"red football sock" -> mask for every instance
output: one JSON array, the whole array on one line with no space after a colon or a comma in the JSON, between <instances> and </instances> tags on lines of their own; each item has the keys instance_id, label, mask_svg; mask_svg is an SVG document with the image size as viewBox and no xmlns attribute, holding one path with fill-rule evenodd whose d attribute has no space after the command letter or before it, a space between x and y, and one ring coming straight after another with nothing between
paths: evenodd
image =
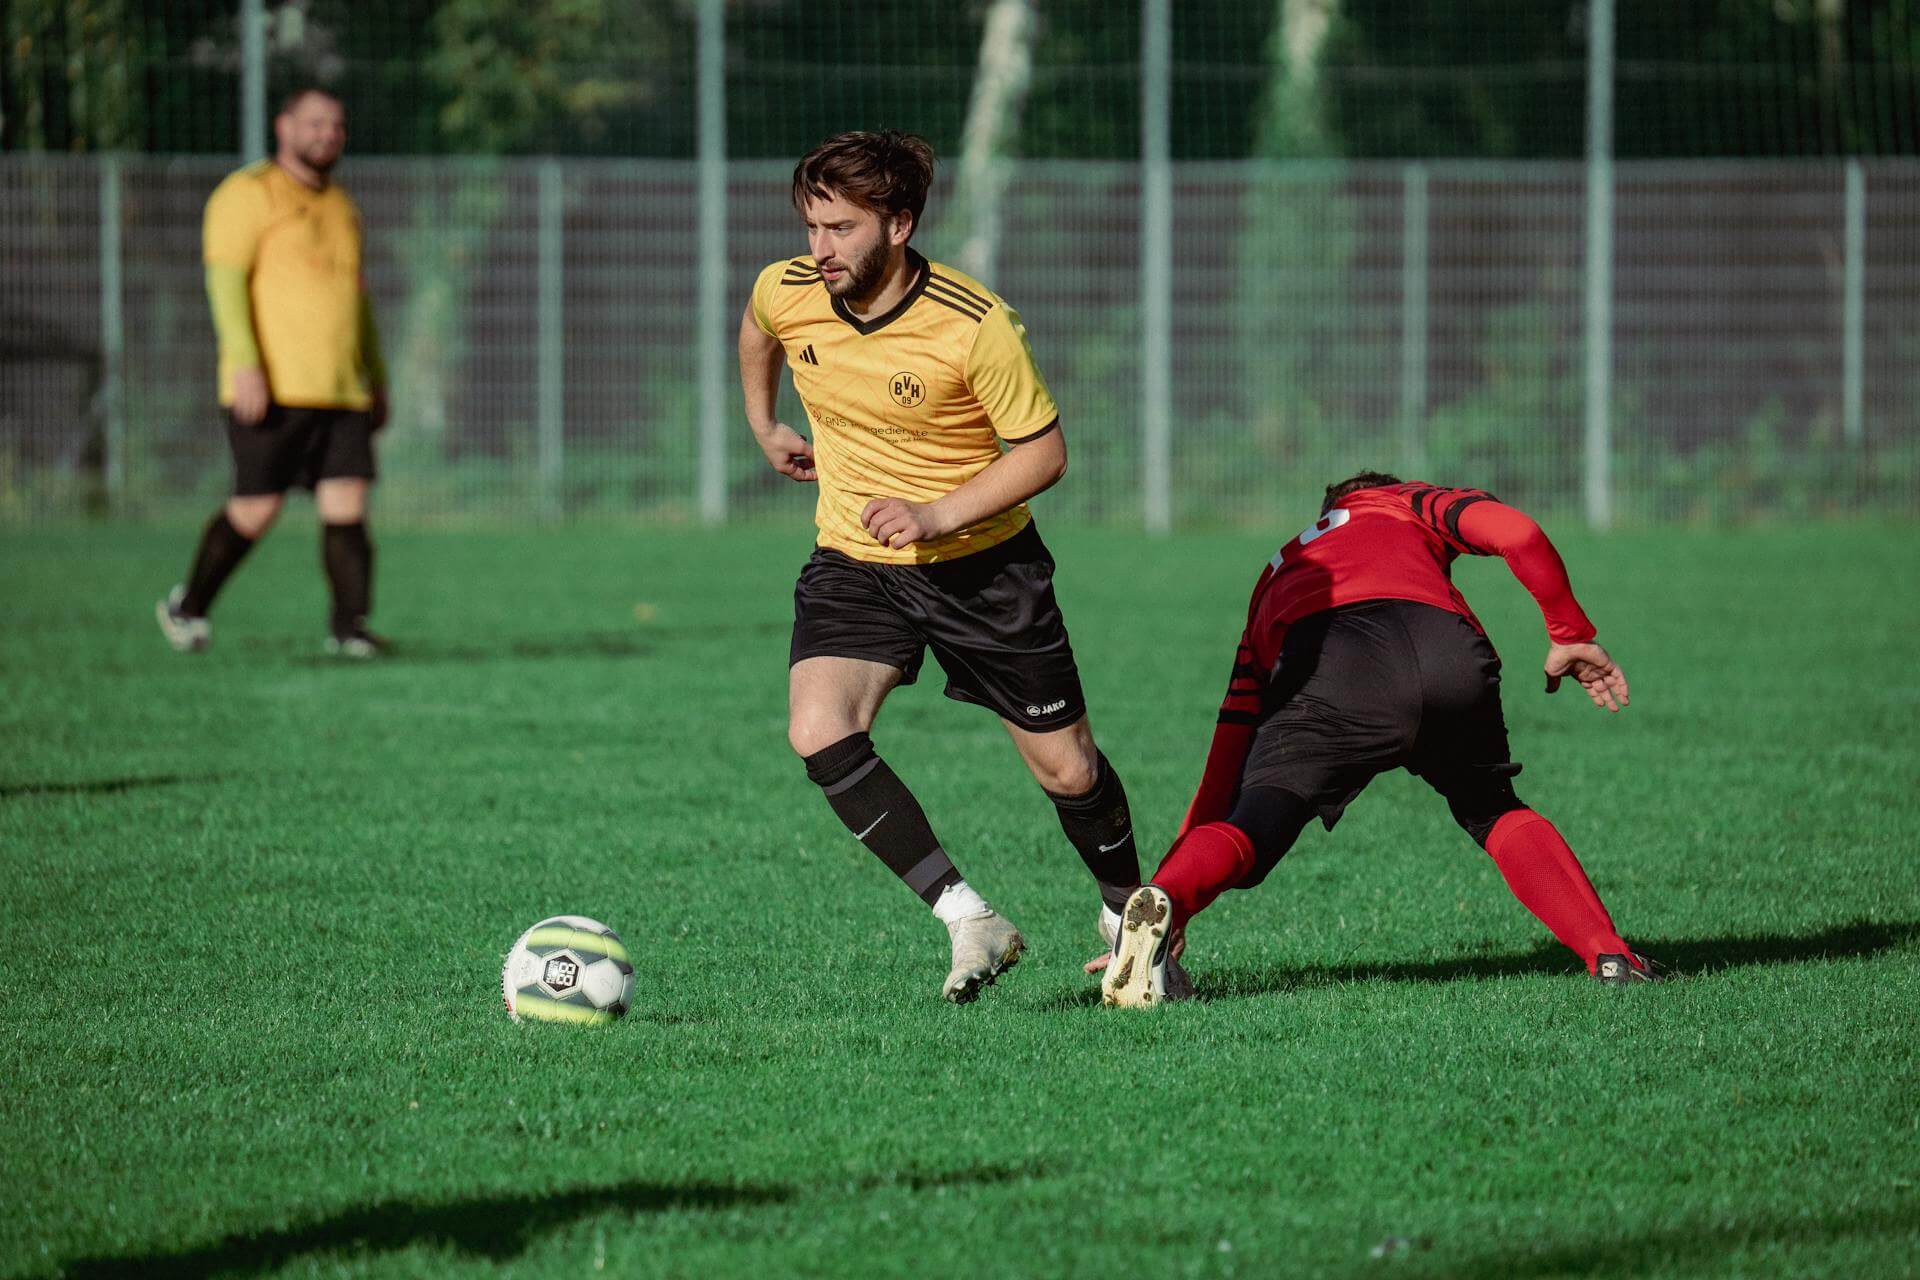
<instances>
[{"instance_id":1,"label":"red football sock","mask_svg":"<svg viewBox=\"0 0 1920 1280\"><path fill-rule=\"evenodd\" d=\"M1170 851L1152 877L1152 882L1170 895L1175 911L1176 928L1213 902L1222 892L1239 884L1254 867L1253 843L1243 831L1227 822L1214 822L1191 829Z\"/></svg>"},{"instance_id":2,"label":"red football sock","mask_svg":"<svg viewBox=\"0 0 1920 1280\"><path fill-rule=\"evenodd\" d=\"M1486 847L1516 898L1549 928L1557 939L1581 956L1591 973L1600 954L1632 954L1627 944L1619 937L1609 915L1572 850L1549 821L1532 810L1522 808L1503 814L1488 834Z\"/></svg>"}]
</instances>

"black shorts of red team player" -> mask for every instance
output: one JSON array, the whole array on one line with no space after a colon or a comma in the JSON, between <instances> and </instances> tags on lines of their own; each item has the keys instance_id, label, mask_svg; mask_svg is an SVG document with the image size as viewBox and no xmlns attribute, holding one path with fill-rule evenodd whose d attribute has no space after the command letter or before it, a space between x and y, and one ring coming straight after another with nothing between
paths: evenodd
<instances>
[{"instance_id":1,"label":"black shorts of red team player","mask_svg":"<svg viewBox=\"0 0 1920 1280\"><path fill-rule=\"evenodd\" d=\"M1026 730L1042 732L1068 727L1085 715L1085 702L1066 627L1053 590L1054 560L1031 522L1023 531L992 547L951 561L923 565L863 562L831 548L817 547L796 583L790 664L826 655L862 659L900 668L904 684L914 683L929 648L947 676L946 696L986 707Z\"/></svg>"},{"instance_id":2,"label":"black shorts of red team player","mask_svg":"<svg viewBox=\"0 0 1920 1280\"><path fill-rule=\"evenodd\" d=\"M1242 775L1242 795L1258 787L1279 788L1306 802L1330 830L1349 803L1376 776L1399 766L1424 779L1447 800L1457 821L1480 841L1499 815L1521 806L1510 783L1521 767L1511 762L1500 696L1500 660L1486 637L1461 615L1428 604L1376 599L1309 616L1289 627Z\"/></svg>"},{"instance_id":3,"label":"black shorts of red team player","mask_svg":"<svg viewBox=\"0 0 1920 1280\"><path fill-rule=\"evenodd\" d=\"M374 479L376 475L373 445L374 428L371 413L343 408L309 408L271 404L261 422L253 425L240 424L228 410L225 416L234 469L233 496L281 495L293 488L313 489L320 480L343 478Z\"/></svg>"}]
</instances>

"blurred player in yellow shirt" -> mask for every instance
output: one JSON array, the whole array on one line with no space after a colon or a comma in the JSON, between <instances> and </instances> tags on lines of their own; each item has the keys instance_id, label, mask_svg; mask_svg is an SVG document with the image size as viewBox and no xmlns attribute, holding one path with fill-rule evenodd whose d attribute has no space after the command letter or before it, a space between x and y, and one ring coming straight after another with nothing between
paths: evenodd
<instances>
[{"instance_id":1,"label":"blurred player in yellow shirt","mask_svg":"<svg viewBox=\"0 0 1920 1280\"><path fill-rule=\"evenodd\" d=\"M279 514L290 487L311 488L323 528L323 560L333 599L326 648L347 657L374 657L383 645L366 628L371 599L372 551L366 528L368 490L375 477L373 435L386 421L386 380L363 273L359 209L329 176L346 143L344 104L325 90L306 88L288 97L275 121L277 154L229 175L207 202L203 230L206 283L219 345L219 393L234 461L234 492L204 531L186 581L155 608L160 627L177 650L200 650L210 642L209 610L221 586Z\"/></svg>"},{"instance_id":2,"label":"blurred player in yellow shirt","mask_svg":"<svg viewBox=\"0 0 1920 1280\"><path fill-rule=\"evenodd\" d=\"M890 131L830 138L799 161L791 197L805 224L809 253L764 268L741 321L739 355L748 421L771 466L794 480L817 483L817 546L797 582L790 659L789 742L839 818L947 926L953 955L942 995L967 1002L1020 957L1025 941L959 874L910 789L876 753L869 731L891 689L914 681L929 648L947 675L947 696L996 712L1102 891L1101 930L1110 942L1139 870L1126 791L1092 737L1077 668L1052 583L1054 564L1025 504L1063 475L1068 455L1058 413L1015 312L984 284L911 250L933 174L932 149L919 137ZM811 441L774 417L781 363L785 362L812 424Z\"/></svg>"}]
</instances>

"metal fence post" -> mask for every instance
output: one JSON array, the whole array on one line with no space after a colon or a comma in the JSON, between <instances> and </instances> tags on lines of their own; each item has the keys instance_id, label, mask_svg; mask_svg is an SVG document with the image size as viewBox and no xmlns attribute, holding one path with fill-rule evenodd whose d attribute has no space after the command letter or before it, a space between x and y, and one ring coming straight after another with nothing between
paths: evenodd
<instances>
[{"instance_id":1,"label":"metal fence post","mask_svg":"<svg viewBox=\"0 0 1920 1280\"><path fill-rule=\"evenodd\" d=\"M1864 173L1860 160L1854 159L1847 162L1845 188L1845 246L1843 316L1843 435L1848 446L1857 447L1864 442L1863 398L1864 366L1864 286L1866 222Z\"/></svg>"},{"instance_id":2,"label":"metal fence post","mask_svg":"<svg viewBox=\"0 0 1920 1280\"><path fill-rule=\"evenodd\" d=\"M564 456L564 178L559 161L547 157L538 167L537 347L536 380L537 479L539 514L550 519L560 515Z\"/></svg>"},{"instance_id":3,"label":"metal fence post","mask_svg":"<svg viewBox=\"0 0 1920 1280\"><path fill-rule=\"evenodd\" d=\"M124 400L124 353L122 214L122 158L111 153L101 160L99 179L99 296L102 360L101 405L104 437L103 480L109 511L121 515L124 507L126 471L126 426Z\"/></svg>"},{"instance_id":4,"label":"metal fence post","mask_svg":"<svg viewBox=\"0 0 1920 1280\"><path fill-rule=\"evenodd\" d=\"M698 509L702 520L712 525L726 520L728 501L726 478L726 415L728 406L726 300L728 283L727 212L723 0L700 0L698 11L698 227L697 359L699 395Z\"/></svg>"},{"instance_id":5,"label":"metal fence post","mask_svg":"<svg viewBox=\"0 0 1920 1280\"><path fill-rule=\"evenodd\" d=\"M1585 457L1585 506L1589 526L1599 531L1611 527L1613 516L1611 417L1611 323L1613 180L1612 129L1615 22L1613 0L1591 0L1589 11L1586 184Z\"/></svg>"},{"instance_id":6,"label":"metal fence post","mask_svg":"<svg viewBox=\"0 0 1920 1280\"><path fill-rule=\"evenodd\" d=\"M1408 163L1403 170L1403 257L1402 266L1400 450L1403 465L1409 475L1424 475L1429 320L1428 309L1429 253L1428 173L1424 163Z\"/></svg>"},{"instance_id":7,"label":"metal fence post","mask_svg":"<svg viewBox=\"0 0 1920 1280\"><path fill-rule=\"evenodd\" d=\"M263 0L242 0L240 8L241 64L240 124L241 160L247 165L266 155L266 60L265 17Z\"/></svg>"},{"instance_id":8,"label":"metal fence post","mask_svg":"<svg viewBox=\"0 0 1920 1280\"><path fill-rule=\"evenodd\" d=\"M1148 532L1165 534L1172 525L1170 418L1172 327L1171 273L1172 209L1169 133L1171 25L1169 0L1143 0L1142 95L1141 341L1140 350L1143 516Z\"/></svg>"}]
</instances>

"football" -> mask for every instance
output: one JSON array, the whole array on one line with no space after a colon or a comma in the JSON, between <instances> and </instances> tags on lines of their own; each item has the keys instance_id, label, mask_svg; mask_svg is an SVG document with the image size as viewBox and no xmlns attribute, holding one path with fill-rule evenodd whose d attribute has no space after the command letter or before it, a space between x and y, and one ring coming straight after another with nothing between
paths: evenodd
<instances>
[{"instance_id":1,"label":"football","mask_svg":"<svg viewBox=\"0 0 1920 1280\"><path fill-rule=\"evenodd\" d=\"M563 915L540 920L518 938L507 955L502 972L502 994L509 1016L515 1020L596 1024L614 1021L629 1009L634 986L634 971L622 940L610 927L585 916Z\"/></svg>"}]
</instances>

